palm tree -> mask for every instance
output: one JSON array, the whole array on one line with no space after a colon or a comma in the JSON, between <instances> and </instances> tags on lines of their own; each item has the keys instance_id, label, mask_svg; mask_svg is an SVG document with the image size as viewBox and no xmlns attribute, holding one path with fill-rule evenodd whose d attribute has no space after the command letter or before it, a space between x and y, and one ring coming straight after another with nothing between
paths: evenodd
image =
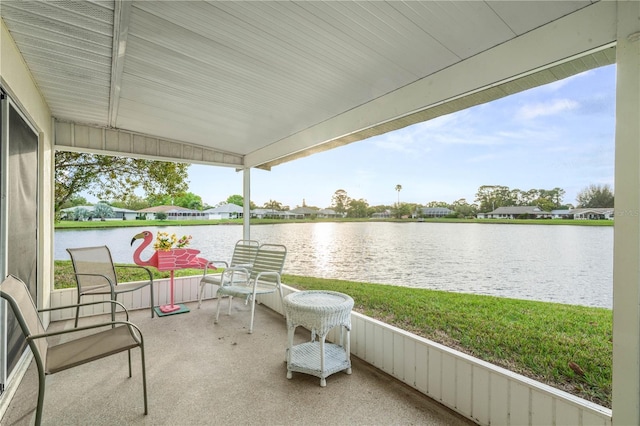
<instances>
[{"instance_id":1,"label":"palm tree","mask_svg":"<svg viewBox=\"0 0 640 426\"><path fill-rule=\"evenodd\" d=\"M94 206L93 214L101 219L101 221L105 221L105 218L113 217L115 215L112 207L105 203L100 202Z\"/></svg>"},{"instance_id":2,"label":"palm tree","mask_svg":"<svg viewBox=\"0 0 640 426\"><path fill-rule=\"evenodd\" d=\"M400 192L402 189L402 185L398 184L395 187L395 189L398 193L398 202L397 204L398 208L400 204L399 200L399 196Z\"/></svg>"},{"instance_id":3,"label":"palm tree","mask_svg":"<svg viewBox=\"0 0 640 426\"><path fill-rule=\"evenodd\" d=\"M77 207L73 210L72 214L73 220L77 221L81 221L89 217L90 215L89 211L86 209L82 207Z\"/></svg>"}]
</instances>

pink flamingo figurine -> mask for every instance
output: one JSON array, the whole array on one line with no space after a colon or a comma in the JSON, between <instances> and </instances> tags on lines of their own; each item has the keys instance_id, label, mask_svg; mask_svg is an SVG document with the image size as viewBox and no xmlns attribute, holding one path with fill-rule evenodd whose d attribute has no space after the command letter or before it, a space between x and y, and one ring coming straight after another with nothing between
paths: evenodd
<instances>
[{"instance_id":1,"label":"pink flamingo figurine","mask_svg":"<svg viewBox=\"0 0 640 426\"><path fill-rule=\"evenodd\" d=\"M210 261L197 256L201 251L189 248L174 248L168 251L163 251L160 255L157 250L148 260L142 260L141 255L144 249L151 244L153 237L152 233L148 231L144 231L132 237L131 244L132 246L135 240L143 238L143 242L135 251L133 255L134 261L137 265L144 266L152 266L156 268L160 271L170 271L171 299L170 305L160 306L160 310L164 313L169 313L181 309L180 305L174 305L174 270L178 269L193 268L204 268ZM216 268L211 265L210 267Z\"/></svg>"}]
</instances>

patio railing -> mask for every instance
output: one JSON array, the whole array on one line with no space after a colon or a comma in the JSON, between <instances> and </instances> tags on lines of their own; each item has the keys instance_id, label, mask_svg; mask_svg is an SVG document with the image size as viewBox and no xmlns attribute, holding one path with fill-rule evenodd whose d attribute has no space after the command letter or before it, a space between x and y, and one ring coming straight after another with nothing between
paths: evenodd
<instances>
[{"instance_id":1,"label":"patio railing","mask_svg":"<svg viewBox=\"0 0 640 426\"><path fill-rule=\"evenodd\" d=\"M352 312L351 353L453 410L481 425L498 424L547 424L596 425L609 426L613 423L611 410L562 391L415 335L366 316ZM175 303L197 301L200 276L175 278ZM120 300L130 309L149 308L149 293L147 288L140 291L126 294L126 298ZM76 303L76 289L55 290L51 294L51 307ZM170 300L169 279L155 280L159 304L166 304ZM285 315L278 295L261 296L260 302L278 313ZM55 321L73 318L76 312L63 310L50 319ZM213 286L208 286L204 296L211 299L215 294ZM108 313L95 309L91 311L84 311L80 315L93 315ZM285 295L296 290L284 285ZM328 340L337 339L337 334L329 333Z\"/></svg>"}]
</instances>

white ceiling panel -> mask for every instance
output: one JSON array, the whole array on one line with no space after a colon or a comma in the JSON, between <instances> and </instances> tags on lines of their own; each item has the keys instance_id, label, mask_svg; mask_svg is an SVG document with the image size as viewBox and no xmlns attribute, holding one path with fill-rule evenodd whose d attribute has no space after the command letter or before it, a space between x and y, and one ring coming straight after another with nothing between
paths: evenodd
<instances>
[{"instance_id":1,"label":"white ceiling panel","mask_svg":"<svg viewBox=\"0 0 640 426\"><path fill-rule=\"evenodd\" d=\"M600 47L611 47L615 3L582 1L257 1L2 1L1 16L57 121L72 124L56 140L57 148L84 149L87 145L73 146L72 125L110 128L123 138L140 135L172 145L171 153L188 152L184 157L168 158L237 167L241 158L245 166L267 168L285 161L341 145L482 102L615 60L614 54L594 54ZM122 154L166 158L170 154L130 151L121 143ZM571 60L553 72L536 69L550 66L571 56ZM207 152L199 157L192 152Z\"/></svg>"},{"instance_id":2,"label":"white ceiling panel","mask_svg":"<svg viewBox=\"0 0 640 426\"><path fill-rule=\"evenodd\" d=\"M563 16L570 14L595 2L586 0L554 1L552 5L544 4L548 2L535 0L523 1L512 1L492 0L487 2L488 6L517 34L523 34L536 28L549 23Z\"/></svg>"},{"instance_id":3,"label":"white ceiling panel","mask_svg":"<svg viewBox=\"0 0 640 426\"><path fill-rule=\"evenodd\" d=\"M428 31L435 39L455 55L458 60L464 59L490 48L517 35L509 27L492 9L487 3L479 1L454 1L448 2L411 1L407 2L392 2L391 5L413 21L424 31Z\"/></svg>"}]
</instances>

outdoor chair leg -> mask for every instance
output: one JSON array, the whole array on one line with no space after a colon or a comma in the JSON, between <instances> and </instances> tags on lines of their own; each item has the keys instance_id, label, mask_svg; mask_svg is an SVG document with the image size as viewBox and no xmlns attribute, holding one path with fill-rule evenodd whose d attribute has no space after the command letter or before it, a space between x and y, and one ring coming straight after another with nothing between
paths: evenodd
<instances>
[{"instance_id":1,"label":"outdoor chair leg","mask_svg":"<svg viewBox=\"0 0 640 426\"><path fill-rule=\"evenodd\" d=\"M204 284L201 280L200 284L200 288L198 302L198 309L200 309L204 292Z\"/></svg>"},{"instance_id":2,"label":"outdoor chair leg","mask_svg":"<svg viewBox=\"0 0 640 426\"><path fill-rule=\"evenodd\" d=\"M78 306L77 305L76 310L75 321L74 328L76 328L78 327L79 315L79 311L80 307ZM79 306L80 302L80 298L81 296L79 292L78 291L77 303Z\"/></svg>"},{"instance_id":3,"label":"outdoor chair leg","mask_svg":"<svg viewBox=\"0 0 640 426\"><path fill-rule=\"evenodd\" d=\"M77 307L76 310L75 321L74 328L77 328L78 324L79 316L79 309L81 308Z\"/></svg>"},{"instance_id":4,"label":"outdoor chair leg","mask_svg":"<svg viewBox=\"0 0 640 426\"><path fill-rule=\"evenodd\" d=\"M254 315L256 302L255 298L253 298L252 303L251 312L250 325L249 330L249 334L252 334L253 330Z\"/></svg>"},{"instance_id":5,"label":"outdoor chair leg","mask_svg":"<svg viewBox=\"0 0 640 426\"><path fill-rule=\"evenodd\" d=\"M217 324L219 319L220 307L222 297L220 296L218 296L216 311L216 314L214 322L215 323Z\"/></svg>"},{"instance_id":6,"label":"outdoor chair leg","mask_svg":"<svg viewBox=\"0 0 640 426\"><path fill-rule=\"evenodd\" d=\"M150 296L151 314L151 318L154 318L155 314L154 305L154 296L153 283L151 283L150 288Z\"/></svg>"},{"instance_id":7,"label":"outdoor chair leg","mask_svg":"<svg viewBox=\"0 0 640 426\"><path fill-rule=\"evenodd\" d=\"M142 372L143 385L144 407L144 414L147 415L148 413L148 405L147 390L146 373L146 369L144 349L144 344L142 343L140 347L141 354Z\"/></svg>"},{"instance_id":8,"label":"outdoor chair leg","mask_svg":"<svg viewBox=\"0 0 640 426\"><path fill-rule=\"evenodd\" d=\"M44 372L39 372L39 386L37 403L35 423L35 426L40 426L42 421L42 416L44 399L45 387L45 376Z\"/></svg>"}]
</instances>

